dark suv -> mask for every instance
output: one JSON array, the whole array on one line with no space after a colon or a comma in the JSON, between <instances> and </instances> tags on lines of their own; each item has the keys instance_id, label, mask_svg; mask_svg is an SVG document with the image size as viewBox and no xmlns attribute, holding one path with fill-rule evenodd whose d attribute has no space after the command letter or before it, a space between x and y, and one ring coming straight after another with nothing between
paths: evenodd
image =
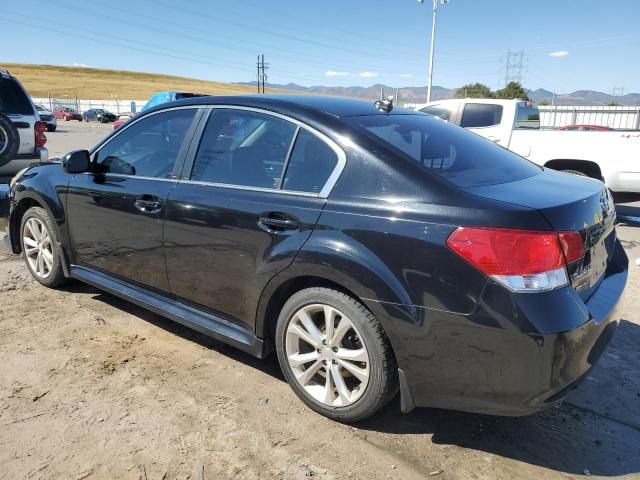
<instances>
[{"instance_id":1,"label":"dark suv","mask_svg":"<svg viewBox=\"0 0 640 480\"><path fill-rule=\"evenodd\" d=\"M558 403L588 373L606 346L618 322L614 309L627 279L627 258L616 236L614 204L602 182L544 169L486 140L430 115L396 108L390 103L308 96L246 96L190 99L158 106L131 120L92 150L72 152L59 164L31 168L15 181L10 192L9 238L14 253L23 252L30 272L42 284L53 288L72 278L88 283L262 358L275 349L285 377L297 395L314 410L340 421L357 421L374 413L400 390L402 411L431 406L505 415L525 415Z\"/></svg>"}]
</instances>

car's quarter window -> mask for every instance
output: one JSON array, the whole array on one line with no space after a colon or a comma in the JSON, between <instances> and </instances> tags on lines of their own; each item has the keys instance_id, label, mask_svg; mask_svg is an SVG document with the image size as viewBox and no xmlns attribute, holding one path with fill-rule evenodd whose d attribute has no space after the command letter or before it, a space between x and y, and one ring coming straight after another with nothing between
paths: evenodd
<instances>
[{"instance_id":1,"label":"car's quarter window","mask_svg":"<svg viewBox=\"0 0 640 480\"><path fill-rule=\"evenodd\" d=\"M450 110L439 105L431 105L433 106L425 107L419 111L436 116L444 120L450 121L451 112Z\"/></svg>"},{"instance_id":2,"label":"car's quarter window","mask_svg":"<svg viewBox=\"0 0 640 480\"><path fill-rule=\"evenodd\" d=\"M225 109L215 109L208 120L196 156L191 179L196 181L263 188L278 188L284 167L297 127L294 123L272 115L247 110Z\"/></svg>"},{"instance_id":3,"label":"car's quarter window","mask_svg":"<svg viewBox=\"0 0 640 480\"><path fill-rule=\"evenodd\" d=\"M286 190L314 193L320 193L338 162L338 157L334 150L324 141L309 131L301 129L298 134L287 167L282 188Z\"/></svg>"},{"instance_id":4,"label":"car's quarter window","mask_svg":"<svg viewBox=\"0 0 640 480\"><path fill-rule=\"evenodd\" d=\"M130 125L108 142L94 154L94 164L93 168L96 173L122 174L142 177L161 178L170 178L196 113L197 109L190 108L171 110L150 115Z\"/></svg>"},{"instance_id":5,"label":"car's quarter window","mask_svg":"<svg viewBox=\"0 0 640 480\"><path fill-rule=\"evenodd\" d=\"M519 156L481 137L468 132L440 119L425 115L369 115L363 116L346 117L345 121L364 130L377 141L382 141L401 156L419 163L430 172L439 175L458 187L469 187L498 184L520 180L540 173L541 168Z\"/></svg>"},{"instance_id":6,"label":"car's quarter window","mask_svg":"<svg viewBox=\"0 0 640 480\"><path fill-rule=\"evenodd\" d=\"M467 128L489 127L500 124L503 112L503 108L501 105L491 104L469 103L464 106L461 122L461 126Z\"/></svg>"}]
</instances>

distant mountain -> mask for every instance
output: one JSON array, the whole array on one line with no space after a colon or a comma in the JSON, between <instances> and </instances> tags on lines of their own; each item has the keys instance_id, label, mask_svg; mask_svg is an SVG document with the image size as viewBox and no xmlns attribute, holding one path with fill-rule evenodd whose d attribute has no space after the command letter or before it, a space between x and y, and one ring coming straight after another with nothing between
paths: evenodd
<instances>
[{"instance_id":1,"label":"distant mountain","mask_svg":"<svg viewBox=\"0 0 640 480\"><path fill-rule=\"evenodd\" d=\"M578 106L585 105L593 106L602 105L607 105L614 102L618 104L631 106L640 105L640 93L630 93L620 97L614 97L606 93L589 90L578 90L574 92L565 94L556 94L554 99L553 92L539 87L539 89L527 91L531 99L536 102L544 101L551 103L553 98L555 105L574 105ZM356 86L345 87L325 86L320 85L307 87L292 83L284 85L267 83L266 86L275 89L279 89L326 95L343 96L367 99L379 99L382 89L385 96L395 95L396 88L381 84L376 84L368 87ZM403 87L398 90L399 102L404 103L426 103L426 86L418 87ZM453 98L455 90L434 85L432 89L432 100L439 100ZM244 85L251 85L256 86L256 81L240 83Z\"/></svg>"}]
</instances>

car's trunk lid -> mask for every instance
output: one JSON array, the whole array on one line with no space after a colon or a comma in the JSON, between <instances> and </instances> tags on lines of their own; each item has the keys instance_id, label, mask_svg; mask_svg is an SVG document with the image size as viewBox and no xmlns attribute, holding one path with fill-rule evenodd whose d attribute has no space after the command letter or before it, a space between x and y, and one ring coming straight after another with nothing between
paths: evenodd
<instances>
[{"instance_id":1,"label":"car's trunk lid","mask_svg":"<svg viewBox=\"0 0 640 480\"><path fill-rule=\"evenodd\" d=\"M605 272L615 243L615 212L614 203L604 184L598 181L545 169L540 174L517 181L496 185L466 188L465 191L483 197L536 209L546 218L551 228L557 231L579 231L584 242L585 254L584 258L569 265L568 270L572 284L585 300L591 295Z\"/></svg>"}]
</instances>

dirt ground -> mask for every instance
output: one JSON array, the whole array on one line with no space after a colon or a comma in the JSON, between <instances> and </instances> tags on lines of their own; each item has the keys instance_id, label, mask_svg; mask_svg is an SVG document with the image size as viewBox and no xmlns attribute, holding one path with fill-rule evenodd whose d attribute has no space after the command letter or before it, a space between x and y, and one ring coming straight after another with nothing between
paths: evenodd
<instances>
[{"instance_id":1,"label":"dirt ground","mask_svg":"<svg viewBox=\"0 0 640 480\"><path fill-rule=\"evenodd\" d=\"M49 290L31 281L21 259L0 250L0 479L127 479L350 479L562 479L586 476L640 478L640 268L633 263L640 255L640 219L626 218L618 230L631 261L629 282L621 306L622 321L611 345L587 380L560 407L526 418L500 418L423 408L401 416L397 399L375 418L353 427L331 422L305 408L285 383L274 358L262 362L91 287L75 283L61 290ZM49 146L54 156L74 148L89 146L107 132L110 126L60 123L60 131L49 135ZM640 216L639 204L619 206L620 215Z\"/></svg>"}]
</instances>

